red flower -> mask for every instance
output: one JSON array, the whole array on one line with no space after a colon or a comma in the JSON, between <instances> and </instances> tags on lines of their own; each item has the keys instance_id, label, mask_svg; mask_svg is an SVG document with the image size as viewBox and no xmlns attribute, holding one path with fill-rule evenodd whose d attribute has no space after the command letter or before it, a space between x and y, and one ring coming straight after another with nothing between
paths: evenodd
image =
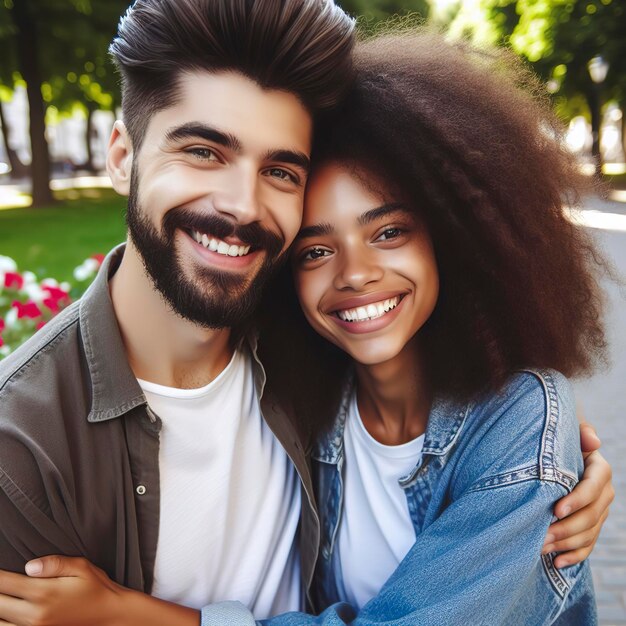
<instances>
[{"instance_id":1,"label":"red flower","mask_svg":"<svg viewBox=\"0 0 626 626\"><path fill-rule=\"evenodd\" d=\"M99 265L101 265L105 258L105 255L103 254L95 254L91 256L91 258L97 261Z\"/></svg>"},{"instance_id":2,"label":"red flower","mask_svg":"<svg viewBox=\"0 0 626 626\"><path fill-rule=\"evenodd\" d=\"M51 286L46 286L42 288L49 293L49 297L43 300L43 304L55 314L59 312L61 307L60 306L61 302L65 302L69 303L70 298L69 293L59 287Z\"/></svg>"},{"instance_id":3,"label":"red flower","mask_svg":"<svg viewBox=\"0 0 626 626\"><path fill-rule=\"evenodd\" d=\"M18 310L18 319L25 318L35 319L41 316L42 312L36 303L32 302L22 303L18 301L13 301L12 306Z\"/></svg>"},{"instance_id":4,"label":"red flower","mask_svg":"<svg viewBox=\"0 0 626 626\"><path fill-rule=\"evenodd\" d=\"M19 290L23 287L24 281L23 277L19 273L15 272L7 272L5 275L5 288L14 288Z\"/></svg>"},{"instance_id":5,"label":"red flower","mask_svg":"<svg viewBox=\"0 0 626 626\"><path fill-rule=\"evenodd\" d=\"M36 330L40 330L44 325L45 327L46 321L41 321L36 324Z\"/></svg>"},{"instance_id":6,"label":"red flower","mask_svg":"<svg viewBox=\"0 0 626 626\"><path fill-rule=\"evenodd\" d=\"M2 337L0 334L0 346L1 348L4 344L4 342Z\"/></svg>"},{"instance_id":7,"label":"red flower","mask_svg":"<svg viewBox=\"0 0 626 626\"><path fill-rule=\"evenodd\" d=\"M43 300L43 304L54 314L58 313L60 311L59 300L58 300L54 298L47 298Z\"/></svg>"},{"instance_id":8,"label":"red flower","mask_svg":"<svg viewBox=\"0 0 626 626\"><path fill-rule=\"evenodd\" d=\"M0 318L0 332L1 334L5 327L5 322L3 318Z\"/></svg>"}]
</instances>

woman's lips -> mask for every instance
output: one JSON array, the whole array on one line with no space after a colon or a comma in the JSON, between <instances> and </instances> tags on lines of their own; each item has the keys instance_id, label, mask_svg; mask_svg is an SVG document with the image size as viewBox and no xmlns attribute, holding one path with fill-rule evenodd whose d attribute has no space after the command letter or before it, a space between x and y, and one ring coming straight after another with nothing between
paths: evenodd
<instances>
[{"instance_id":1,"label":"woman's lips","mask_svg":"<svg viewBox=\"0 0 626 626\"><path fill-rule=\"evenodd\" d=\"M348 332L355 334L361 334L373 332L383 329L397 317L403 305L406 294L400 294L396 293L390 297L380 298L389 294L375 294L368 298L353 299L347 300L343 303L340 309L336 309L329 315L333 322ZM345 307L355 303L360 303L360 306ZM366 314L367 318L363 319Z\"/></svg>"}]
</instances>

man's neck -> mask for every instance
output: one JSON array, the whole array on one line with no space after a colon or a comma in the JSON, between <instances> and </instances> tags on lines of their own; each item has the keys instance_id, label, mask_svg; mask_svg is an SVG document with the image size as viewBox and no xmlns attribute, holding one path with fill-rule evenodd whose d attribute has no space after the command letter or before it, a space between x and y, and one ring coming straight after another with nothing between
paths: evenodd
<instances>
[{"instance_id":1,"label":"man's neck","mask_svg":"<svg viewBox=\"0 0 626 626\"><path fill-rule=\"evenodd\" d=\"M168 305L153 285L134 246L129 241L120 265L110 282L110 291L114 309L131 368L137 378L165 386L180 388L196 388L204 386L217 377L230 361L233 351L230 345L230 329L206 329L177 315Z\"/></svg>"}]
</instances>

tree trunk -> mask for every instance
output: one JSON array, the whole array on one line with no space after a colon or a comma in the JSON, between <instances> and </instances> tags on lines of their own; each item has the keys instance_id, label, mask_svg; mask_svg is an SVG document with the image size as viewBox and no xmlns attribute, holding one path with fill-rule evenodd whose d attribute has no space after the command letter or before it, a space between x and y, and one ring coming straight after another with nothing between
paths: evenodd
<instances>
[{"instance_id":1,"label":"tree trunk","mask_svg":"<svg viewBox=\"0 0 626 626\"><path fill-rule=\"evenodd\" d=\"M592 138L592 156L597 176L602 177L602 157L600 147L601 117L601 99L600 86L594 83L587 95L587 100L590 111L591 118Z\"/></svg>"},{"instance_id":2,"label":"tree trunk","mask_svg":"<svg viewBox=\"0 0 626 626\"><path fill-rule=\"evenodd\" d=\"M87 160L85 165L85 169L91 172L95 172L93 161L92 138L94 130L93 123L93 114L95 109L90 102L87 102L87 115L85 139L87 152Z\"/></svg>"},{"instance_id":3,"label":"tree trunk","mask_svg":"<svg viewBox=\"0 0 626 626\"><path fill-rule=\"evenodd\" d=\"M20 178L29 175L29 169L21 160L15 150L10 146L9 139L9 130L4 113L2 102L0 100L0 124L2 128L2 133L5 149L11 170L11 177L16 178Z\"/></svg>"},{"instance_id":4,"label":"tree trunk","mask_svg":"<svg viewBox=\"0 0 626 626\"><path fill-rule=\"evenodd\" d=\"M48 146L45 134L45 107L41 91L41 78L39 65L38 34L35 19L29 6L30 0L20 0L15 2L10 12L17 30L17 48L20 73L27 84L27 93L29 105L29 117L32 160L31 164L33 207L39 207L52 204L54 200L50 187L50 164Z\"/></svg>"}]
</instances>

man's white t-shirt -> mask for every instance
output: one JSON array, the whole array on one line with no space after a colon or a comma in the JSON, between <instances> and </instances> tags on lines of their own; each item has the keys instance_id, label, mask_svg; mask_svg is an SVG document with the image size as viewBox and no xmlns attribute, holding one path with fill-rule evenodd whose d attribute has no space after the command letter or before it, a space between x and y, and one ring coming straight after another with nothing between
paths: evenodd
<instances>
[{"instance_id":1,"label":"man's white t-shirt","mask_svg":"<svg viewBox=\"0 0 626 626\"><path fill-rule=\"evenodd\" d=\"M207 386L197 389L174 389L139 380L149 405L162 421L159 458L161 501L159 532L152 593L157 597L195 608L219 601L238 600L247 606L258 620L283 612L301 609L300 563L296 540L300 511L300 488L297 473L286 453L261 416L259 402L255 389L250 355L237 350L227 367Z\"/></svg>"},{"instance_id":2,"label":"man's white t-shirt","mask_svg":"<svg viewBox=\"0 0 626 626\"><path fill-rule=\"evenodd\" d=\"M402 445L390 446L379 443L367 432L359 413L357 401L354 394L347 414L344 436L345 464L344 471L344 494L343 511L339 529L338 547L346 600L359 609L375 596L406 555L415 541L415 532L410 517L405 493L397 481L409 474L421 457L424 440L424 435Z\"/></svg>"}]
</instances>

